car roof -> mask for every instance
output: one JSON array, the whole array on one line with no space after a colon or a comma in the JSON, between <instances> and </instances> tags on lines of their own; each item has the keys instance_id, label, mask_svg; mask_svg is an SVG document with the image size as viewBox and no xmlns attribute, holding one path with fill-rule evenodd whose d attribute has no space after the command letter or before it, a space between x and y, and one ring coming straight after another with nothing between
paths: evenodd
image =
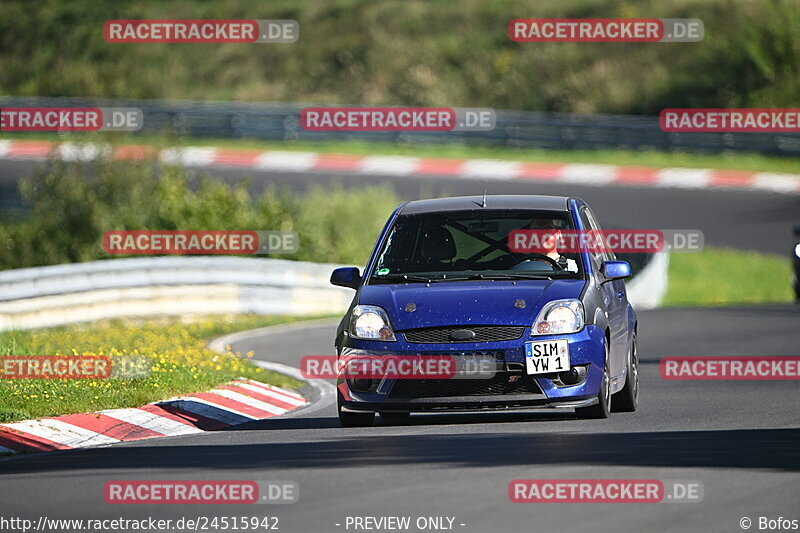
<instances>
[{"instance_id":1,"label":"car roof","mask_svg":"<svg viewBox=\"0 0 800 533\"><path fill-rule=\"evenodd\" d=\"M561 196L529 195L485 195L485 209L502 209L517 210L521 209L567 211L569 198ZM405 204L400 213L401 215L449 211L479 210L484 208L484 196L479 194L474 196L450 197L412 201Z\"/></svg>"}]
</instances>

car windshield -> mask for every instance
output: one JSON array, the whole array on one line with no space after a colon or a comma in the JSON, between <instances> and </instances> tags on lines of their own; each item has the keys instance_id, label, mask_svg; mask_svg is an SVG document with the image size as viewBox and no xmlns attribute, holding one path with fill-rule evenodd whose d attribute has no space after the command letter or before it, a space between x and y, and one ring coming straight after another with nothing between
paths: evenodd
<instances>
[{"instance_id":1,"label":"car windshield","mask_svg":"<svg viewBox=\"0 0 800 533\"><path fill-rule=\"evenodd\" d=\"M377 263L370 276L370 283L440 282L491 279L579 279L584 276L579 255L574 253L561 253L556 249L548 249L546 253L521 252L509 250L509 235L516 230L574 230L568 211L504 210L481 209L477 210L402 215L398 217L382 247Z\"/></svg>"}]
</instances>

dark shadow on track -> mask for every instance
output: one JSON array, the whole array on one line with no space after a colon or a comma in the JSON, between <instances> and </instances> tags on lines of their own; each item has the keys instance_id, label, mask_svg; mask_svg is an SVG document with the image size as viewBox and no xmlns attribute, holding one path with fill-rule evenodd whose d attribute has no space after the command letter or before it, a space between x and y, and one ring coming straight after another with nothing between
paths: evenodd
<instances>
[{"instance_id":1,"label":"dark shadow on track","mask_svg":"<svg viewBox=\"0 0 800 533\"><path fill-rule=\"evenodd\" d=\"M740 468L800 472L800 429L645 432L639 433L558 433L536 434L503 433L462 435L376 435L368 428L356 430L331 429L328 438L321 440L286 442L238 445L204 445L126 446L80 450L0 463L0 473L16 473L128 469L241 469L243 473L256 469L315 469L373 467L409 464L445 465L465 467L561 465Z\"/></svg>"},{"instance_id":2,"label":"dark shadow on track","mask_svg":"<svg viewBox=\"0 0 800 533\"><path fill-rule=\"evenodd\" d=\"M482 412L417 413L405 420L388 422L376 416L376 423L381 426L407 426L460 424L460 425L483 424L539 422L553 422L567 420L576 420L573 411L549 411L511 410L513 411L494 412L490 411ZM334 413L331 417L315 417L277 418L250 422L222 429L221 431L246 431L261 430L341 428L337 418Z\"/></svg>"}]
</instances>

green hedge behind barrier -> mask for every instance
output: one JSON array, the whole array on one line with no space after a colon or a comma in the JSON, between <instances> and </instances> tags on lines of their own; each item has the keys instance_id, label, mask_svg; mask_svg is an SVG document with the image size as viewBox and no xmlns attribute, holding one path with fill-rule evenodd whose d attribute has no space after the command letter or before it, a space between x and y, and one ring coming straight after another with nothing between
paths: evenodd
<instances>
[{"instance_id":1,"label":"green hedge behind barrier","mask_svg":"<svg viewBox=\"0 0 800 533\"><path fill-rule=\"evenodd\" d=\"M90 163L51 161L34 175L21 182L20 191L25 202L32 208L27 217L20 221L0 223L0 269L6 269L124 257L106 255L102 245L103 234L111 230L275 230L294 231L299 234L300 246L297 254L273 256L306 261L364 264L380 231L391 212L400 202L390 187L373 186L347 190L338 185L312 186L302 194L269 186L256 198L249 193L247 183L232 185L205 176L194 184L184 169L151 161L133 162L111 162L103 159Z\"/></svg>"}]
</instances>

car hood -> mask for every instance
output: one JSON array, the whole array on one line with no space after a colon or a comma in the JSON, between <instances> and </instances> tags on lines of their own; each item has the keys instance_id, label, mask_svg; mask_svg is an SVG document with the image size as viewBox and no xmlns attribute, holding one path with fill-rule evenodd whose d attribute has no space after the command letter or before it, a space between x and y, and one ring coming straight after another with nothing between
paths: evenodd
<instances>
[{"instance_id":1,"label":"car hood","mask_svg":"<svg viewBox=\"0 0 800 533\"><path fill-rule=\"evenodd\" d=\"M362 287L358 303L364 305L376 305L386 309L395 330L401 330L425 327L460 325L509 325L530 326L543 305L551 300L580 297L586 280L556 280L484 281L475 281L430 283L430 287L423 283L366 285ZM524 300L524 307L516 305L517 300Z\"/></svg>"}]
</instances>

